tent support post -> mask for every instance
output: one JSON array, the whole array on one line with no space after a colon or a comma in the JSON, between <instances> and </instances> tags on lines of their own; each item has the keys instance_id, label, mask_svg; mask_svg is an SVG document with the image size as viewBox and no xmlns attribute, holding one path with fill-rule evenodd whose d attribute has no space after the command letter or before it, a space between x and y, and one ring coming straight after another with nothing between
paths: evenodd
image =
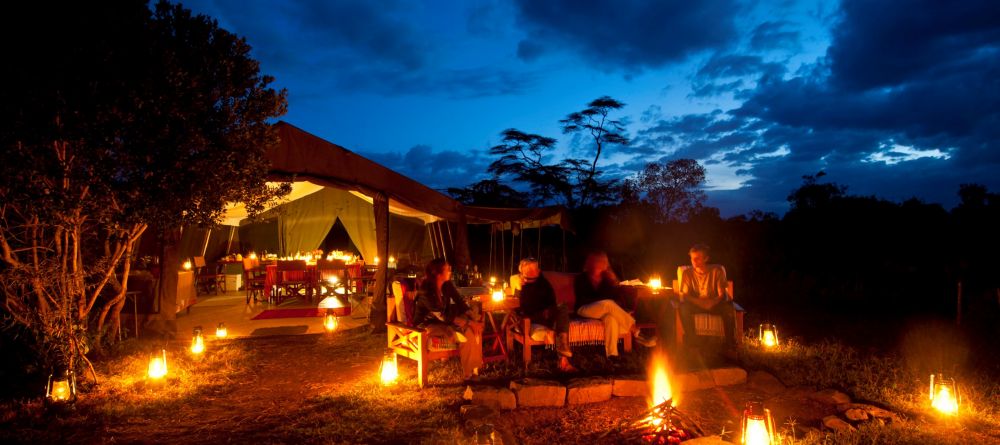
<instances>
[{"instance_id":1,"label":"tent support post","mask_svg":"<svg viewBox=\"0 0 1000 445\"><path fill-rule=\"evenodd\" d=\"M226 252L225 251L225 255L229 255L231 253L231 249L235 231L235 226L230 226Z\"/></svg>"},{"instance_id":2,"label":"tent support post","mask_svg":"<svg viewBox=\"0 0 1000 445\"><path fill-rule=\"evenodd\" d=\"M538 258L539 264L540 269L541 267L541 261L542 257L541 250L542 241L541 243L542 235L542 226L543 225L539 224L537 236L538 237L537 241L537 245L536 256Z\"/></svg>"},{"instance_id":3,"label":"tent support post","mask_svg":"<svg viewBox=\"0 0 1000 445\"><path fill-rule=\"evenodd\" d=\"M387 193L379 191L373 198L377 251L379 256L387 259L378 263L376 274L376 279L371 306L369 313L369 324L374 332L385 332L387 319L386 292L388 281L388 271L389 229L389 199Z\"/></svg>"},{"instance_id":4,"label":"tent support post","mask_svg":"<svg viewBox=\"0 0 1000 445\"><path fill-rule=\"evenodd\" d=\"M440 221L435 223L441 248L442 256L446 261L448 260L447 255L447 250L444 241L443 237L443 233L440 226Z\"/></svg>"}]
</instances>

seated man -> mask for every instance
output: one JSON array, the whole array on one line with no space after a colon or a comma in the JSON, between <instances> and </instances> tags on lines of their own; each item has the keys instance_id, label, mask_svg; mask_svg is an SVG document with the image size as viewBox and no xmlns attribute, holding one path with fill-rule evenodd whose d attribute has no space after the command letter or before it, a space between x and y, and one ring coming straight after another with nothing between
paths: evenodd
<instances>
[{"instance_id":1,"label":"seated man","mask_svg":"<svg viewBox=\"0 0 1000 445\"><path fill-rule=\"evenodd\" d=\"M616 298L620 292L618 279L611 269L608 257L604 252L591 252L585 261L583 273L579 274L574 280L574 291L576 299L576 313L582 317L602 320L605 332L605 350L607 358L617 358L619 354L617 345L620 333L626 332L634 336L639 344L648 347L656 346L656 338L648 338L641 336L635 324L635 319L617 303Z\"/></svg>"},{"instance_id":2,"label":"seated man","mask_svg":"<svg viewBox=\"0 0 1000 445\"><path fill-rule=\"evenodd\" d=\"M520 260L519 267L521 286L519 293L521 313L531 319L532 323L544 325L556 332L555 344L556 350L560 357L558 366L559 370L566 372L573 372L577 370L570 364L568 358L572 356L569 343L569 310L565 305L557 304L554 291L551 285L541 274L538 261L532 258Z\"/></svg>"},{"instance_id":3,"label":"seated man","mask_svg":"<svg viewBox=\"0 0 1000 445\"><path fill-rule=\"evenodd\" d=\"M681 319L685 334L693 339L695 334L694 315L698 313L708 313L720 316L724 327L726 346L730 351L735 349L734 323L735 313L733 302L727 291L727 278L725 268L717 264L708 264L710 257L710 247L703 244L696 244L688 250L692 268L680 278L678 293L681 299L680 311Z\"/></svg>"}]
</instances>

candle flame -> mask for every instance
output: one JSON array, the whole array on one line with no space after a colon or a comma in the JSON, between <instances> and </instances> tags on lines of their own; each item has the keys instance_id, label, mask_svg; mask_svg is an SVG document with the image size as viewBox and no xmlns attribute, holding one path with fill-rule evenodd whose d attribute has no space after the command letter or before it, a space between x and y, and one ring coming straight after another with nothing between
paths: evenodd
<instances>
[{"instance_id":1,"label":"candle flame","mask_svg":"<svg viewBox=\"0 0 1000 445\"><path fill-rule=\"evenodd\" d=\"M327 332L332 332L336 330L338 326L338 322L336 317L332 314L327 314L324 321L324 326Z\"/></svg>"},{"instance_id":2,"label":"candle flame","mask_svg":"<svg viewBox=\"0 0 1000 445\"><path fill-rule=\"evenodd\" d=\"M936 392L933 397L932 403L932 407L942 413L949 415L953 415L957 413L958 409L958 404L956 398L947 385L939 385Z\"/></svg>"},{"instance_id":3,"label":"candle flame","mask_svg":"<svg viewBox=\"0 0 1000 445\"><path fill-rule=\"evenodd\" d=\"M744 432L743 443L747 445L771 445L771 440L770 435L767 429L764 419L749 418L746 422L746 428Z\"/></svg>"},{"instance_id":4,"label":"candle flame","mask_svg":"<svg viewBox=\"0 0 1000 445\"><path fill-rule=\"evenodd\" d=\"M395 383L398 377L398 373L396 361L394 355L389 356L387 355L383 360L380 372L381 383L386 387Z\"/></svg>"},{"instance_id":5,"label":"candle flame","mask_svg":"<svg viewBox=\"0 0 1000 445\"><path fill-rule=\"evenodd\" d=\"M150 361L148 368L148 376L153 379L159 379L164 377L167 373L167 367L166 362L164 357L160 356L154 356Z\"/></svg>"}]
</instances>

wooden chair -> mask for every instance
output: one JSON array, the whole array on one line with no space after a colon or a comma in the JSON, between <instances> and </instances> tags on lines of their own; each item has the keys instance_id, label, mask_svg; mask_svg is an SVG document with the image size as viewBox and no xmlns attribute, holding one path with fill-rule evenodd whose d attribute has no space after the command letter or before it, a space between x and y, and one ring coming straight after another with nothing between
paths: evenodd
<instances>
[{"instance_id":1,"label":"wooden chair","mask_svg":"<svg viewBox=\"0 0 1000 445\"><path fill-rule=\"evenodd\" d=\"M527 317L521 317L520 322L508 324L506 335L506 345L508 351L513 351L513 346L515 342L522 344L522 354L524 365L526 370L531 360L532 352L532 346L541 345L554 345L554 335L539 339L532 339L532 320ZM601 320L574 317L570 321L569 341L571 345L585 344L604 344L604 326ZM573 280L577 274L546 271L542 274L550 283L555 291L557 303L565 304L571 308L575 307L575 293L573 287ZM631 352L632 346L632 335L628 332L622 332L619 338L624 341L624 352ZM520 289L520 275L515 275L510 278L511 287L515 292Z\"/></svg>"},{"instance_id":2,"label":"wooden chair","mask_svg":"<svg viewBox=\"0 0 1000 445\"><path fill-rule=\"evenodd\" d=\"M680 308L679 304L675 304L676 345L681 348L685 335L696 335L703 336L724 337L725 333L721 317L706 313L694 315L695 334L685 333L681 319ZM734 339L737 344L742 343L745 309L735 302L734 280L727 280L727 291L729 298L733 303L735 312L734 319ZM683 275L690 272L691 266L679 266L677 272L677 279L672 281L672 288L679 293L680 289L679 285L683 279Z\"/></svg>"},{"instance_id":3,"label":"wooden chair","mask_svg":"<svg viewBox=\"0 0 1000 445\"><path fill-rule=\"evenodd\" d=\"M416 280L404 280L404 282L396 281L392 282L392 294L386 298L387 302L387 345L396 355L408 358L417 362L419 387L423 388L427 383L429 361L448 359L459 355L458 348L436 350L432 349L432 338L425 331L412 325L412 312L415 306L416 288Z\"/></svg>"},{"instance_id":4,"label":"wooden chair","mask_svg":"<svg viewBox=\"0 0 1000 445\"><path fill-rule=\"evenodd\" d=\"M207 294L210 290L216 296L220 288L225 292L225 275L221 273L221 264L214 264L208 265L203 256L197 256L192 258L195 269L196 285L197 290L203 290Z\"/></svg>"},{"instance_id":5,"label":"wooden chair","mask_svg":"<svg viewBox=\"0 0 1000 445\"><path fill-rule=\"evenodd\" d=\"M348 276L346 263L342 260L332 260L318 259L316 269L316 277L318 285L333 289L339 288L344 290L344 294L346 298L349 289L348 284L349 277Z\"/></svg>"},{"instance_id":6,"label":"wooden chair","mask_svg":"<svg viewBox=\"0 0 1000 445\"><path fill-rule=\"evenodd\" d=\"M246 304L250 304L251 298L255 302L265 298L265 294L266 270L260 264L259 260L244 257L243 260L244 286L246 293Z\"/></svg>"},{"instance_id":7,"label":"wooden chair","mask_svg":"<svg viewBox=\"0 0 1000 445\"><path fill-rule=\"evenodd\" d=\"M278 289L284 291L284 295L290 295L301 296L300 292L304 292L306 300L310 299L311 285L312 281L305 260L290 260L286 261L278 261L276 266L277 270L277 281L276 285ZM279 304L283 297L279 296Z\"/></svg>"}]
</instances>

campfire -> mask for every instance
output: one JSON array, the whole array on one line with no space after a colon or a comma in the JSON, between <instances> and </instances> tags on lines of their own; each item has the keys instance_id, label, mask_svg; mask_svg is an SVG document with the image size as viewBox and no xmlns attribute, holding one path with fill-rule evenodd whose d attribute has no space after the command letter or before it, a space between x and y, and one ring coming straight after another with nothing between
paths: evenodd
<instances>
[{"instance_id":1,"label":"campfire","mask_svg":"<svg viewBox=\"0 0 1000 445\"><path fill-rule=\"evenodd\" d=\"M620 425L616 430L610 431L604 435L615 434L618 443L669 444L674 444L704 435L702 429L692 420L674 406L679 400L674 396L668 375L668 367L666 357L658 351L651 358L649 370L649 384L651 396L649 403L650 408L641 415Z\"/></svg>"}]
</instances>

